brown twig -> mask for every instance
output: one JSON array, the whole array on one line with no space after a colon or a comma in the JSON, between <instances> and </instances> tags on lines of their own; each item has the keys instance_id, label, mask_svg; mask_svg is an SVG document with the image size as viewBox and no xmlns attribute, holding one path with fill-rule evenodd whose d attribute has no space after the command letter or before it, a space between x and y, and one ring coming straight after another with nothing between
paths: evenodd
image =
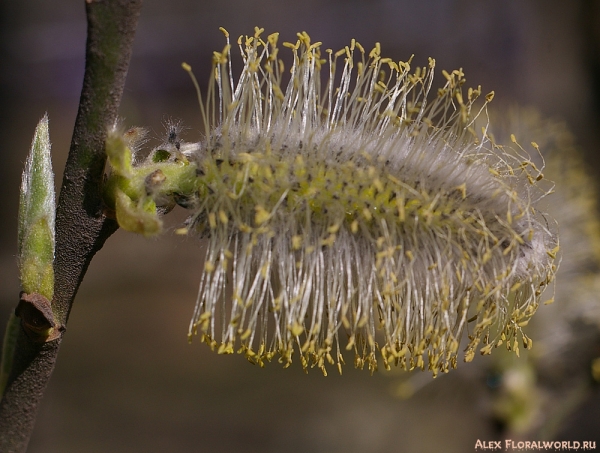
<instances>
[{"instance_id":1,"label":"brown twig","mask_svg":"<svg viewBox=\"0 0 600 453\"><path fill-rule=\"evenodd\" d=\"M108 127L115 121L127 73L133 41L142 0L86 0L88 31L85 74L79 108L57 208L56 229L55 283L52 311L56 325L65 326L77 291L93 256L103 245L105 241L118 227L115 221L103 216L100 188L105 162L104 144ZM0 452L25 452L32 432L37 408L53 370L62 337L41 343L37 342L20 329L7 386L0 405Z\"/></svg>"}]
</instances>

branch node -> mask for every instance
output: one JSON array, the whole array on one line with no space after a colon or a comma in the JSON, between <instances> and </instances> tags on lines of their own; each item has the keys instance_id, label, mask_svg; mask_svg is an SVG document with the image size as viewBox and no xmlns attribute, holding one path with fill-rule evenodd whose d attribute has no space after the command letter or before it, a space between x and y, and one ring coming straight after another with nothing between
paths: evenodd
<instances>
[{"instance_id":1,"label":"branch node","mask_svg":"<svg viewBox=\"0 0 600 453\"><path fill-rule=\"evenodd\" d=\"M61 337L63 332L66 330L65 326L58 324L55 320L50 301L45 297L38 293L28 293L20 292L20 300L15 310L15 315L21 319L21 324L25 332L30 339L37 343L43 343L52 341Z\"/></svg>"}]
</instances>

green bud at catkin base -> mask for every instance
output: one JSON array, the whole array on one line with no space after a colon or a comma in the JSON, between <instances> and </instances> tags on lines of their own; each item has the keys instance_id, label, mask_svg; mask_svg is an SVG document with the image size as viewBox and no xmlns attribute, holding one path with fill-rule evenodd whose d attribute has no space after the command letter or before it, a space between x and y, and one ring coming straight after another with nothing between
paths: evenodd
<instances>
[{"instance_id":1,"label":"green bud at catkin base","mask_svg":"<svg viewBox=\"0 0 600 453\"><path fill-rule=\"evenodd\" d=\"M558 242L551 220L538 211L537 202L550 192L539 169L521 146L500 147L490 141L486 129L475 131L476 118L485 117L494 93L482 96L481 87L466 89L463 71L443 72L444 83L437 91L432 90L435 61L412 70L410 63L381 58L379 44L370 53L354 40L342 51L321 53L321 43L312 43L306 33L299 33L297 43L284 43L294 57L288 82L279 56L276 33L263 40L259 28L254 35L237 40L245 64L237 84L233 81L229 39L223 52L216 52L207 102L201 104L206 136L199 144L182 144L173 128L166 142L133 168L147 184L128 196L141 207L146 196L160 204L178 203L192 211L184 230L207 239L207 249L198 298L188 334L197 334L218 353L240 352L259 366L275 358L288 367L297 353L303 368L318 367L325 373L327 363L342 368L345 350L353 352L355 366L375 370L380 360L386 369L395 364L406 369L429 369L435 375L456 367L460 348L469 362L477 350L486 355L502 343L530 348L532 341L521 331L539 305L543 292L555 273ZM161 189L170 180L166 172L154 179L157 163L186 170L185 187ZM133 179L125 176L123 192Z\"/></svg>"},{"instance_id":2,"label":"green bud at catkin base","mask_svg":"<svg viewBox=\"0 0 600 453\"><path fill-rule=\"evenodd\" d=\"M170 200L180 193L194 193L197 185L196 178L196 166L187 161L182 155L177 159L159 158L164 153L170 157L170 152L163 150L153 153L144 164L133 166L133 152L136 142L132 136L137 135L137 139L143 138L144 133L135 128L122 135L116 130L110 130L106 143L106 150L111 170L111 174L105 185L104 191L105 201L110 208L114 209L116 218L121 228L146 236L151 236L160 233L162 226L162 222L158 215L157 204L164 208L171 208L174 203Z\"/></svg>"}]
</instances>

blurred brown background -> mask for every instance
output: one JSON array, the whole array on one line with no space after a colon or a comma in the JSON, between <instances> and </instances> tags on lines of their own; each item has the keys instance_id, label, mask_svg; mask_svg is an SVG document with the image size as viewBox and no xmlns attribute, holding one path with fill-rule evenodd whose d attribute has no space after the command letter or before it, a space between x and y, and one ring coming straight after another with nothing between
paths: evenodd
<instances>
[{"instance_id":1,"label":"blurred brown background","mask_svg":"<svg viewBox=\"0 0 600 453\"><path fill-rule=\"evenodd\" d=\"M451 373L424 387L414 398L405 401L394 397L400 377L395 373L356 371L348 364L341 378L332 370L326 379L316 369L306 377L298 365L284 371L275 363L262 370L247 363L242 356L218 357L197 341L189 345L185 336L195 301L202 260L199 243L168 234L151 241L118 231L93 261L75 304L56 369L40 411L29 451L33 453L98 452L473 452L476 440L494 440L501 434L486 415L485 385L476 389ZM600 10L594 0L424 0L365 0L243 1L145 0L121 112L126 124L149 126L154 137L160 137L167 118L182 119L188 128L185 139L199 140L200 116L193 87L180 62L190 62L200 80L208 78L212 50L221 50L225 42L217 27L223 26L234 36L253 33L254 25L281 32L280 41L295 41L295 32L304 30L327 47L340 49L354 37L367 48L380 41L385 56L404 60L415 54L415 64L424 65L430 55L436 59L438 71L463 67L469 84L496 91L496 102L532 105L548 116L565 120L576 135L594 175L600 174L598 165L600 77ZM75 117L83 72L86 25L83 1L0 1L0 189L0 276L0 325L16 305L19 288L15 258L19 178L36 123L48 111L54 164L59 186ZM597 421L583 416L586 407L563 423L561 439L588 440L598 436Z\"/></svg>"}]
</instances>

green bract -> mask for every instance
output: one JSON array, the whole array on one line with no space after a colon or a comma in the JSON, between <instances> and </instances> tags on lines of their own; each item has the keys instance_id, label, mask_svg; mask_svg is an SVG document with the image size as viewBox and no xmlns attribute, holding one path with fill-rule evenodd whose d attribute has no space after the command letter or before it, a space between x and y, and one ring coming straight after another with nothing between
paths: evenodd
<instances>
[{"instance_id":1,"label":"green bract","mask_svg":"<svg viewBox=\"0 0 600 453\"><path fill-rule=\"evenodd\" d=\"M165 210L171 209L177 199L194 192L197 184L196 177L196 165L189 162L181 152L167 143L164 149L157 149L143 161L134 166L132 148L135 148L136 140L144 135L137 129L132 129L126 134L122 134L115 130L110 132L106 144L106 150L111 169L111 173L105 185L105 200L110 208L114 209L118 223L125 230L149 236L157 234L161 231L162 223L157 212L157 204Z\"/></svg>"}]
</instances>

